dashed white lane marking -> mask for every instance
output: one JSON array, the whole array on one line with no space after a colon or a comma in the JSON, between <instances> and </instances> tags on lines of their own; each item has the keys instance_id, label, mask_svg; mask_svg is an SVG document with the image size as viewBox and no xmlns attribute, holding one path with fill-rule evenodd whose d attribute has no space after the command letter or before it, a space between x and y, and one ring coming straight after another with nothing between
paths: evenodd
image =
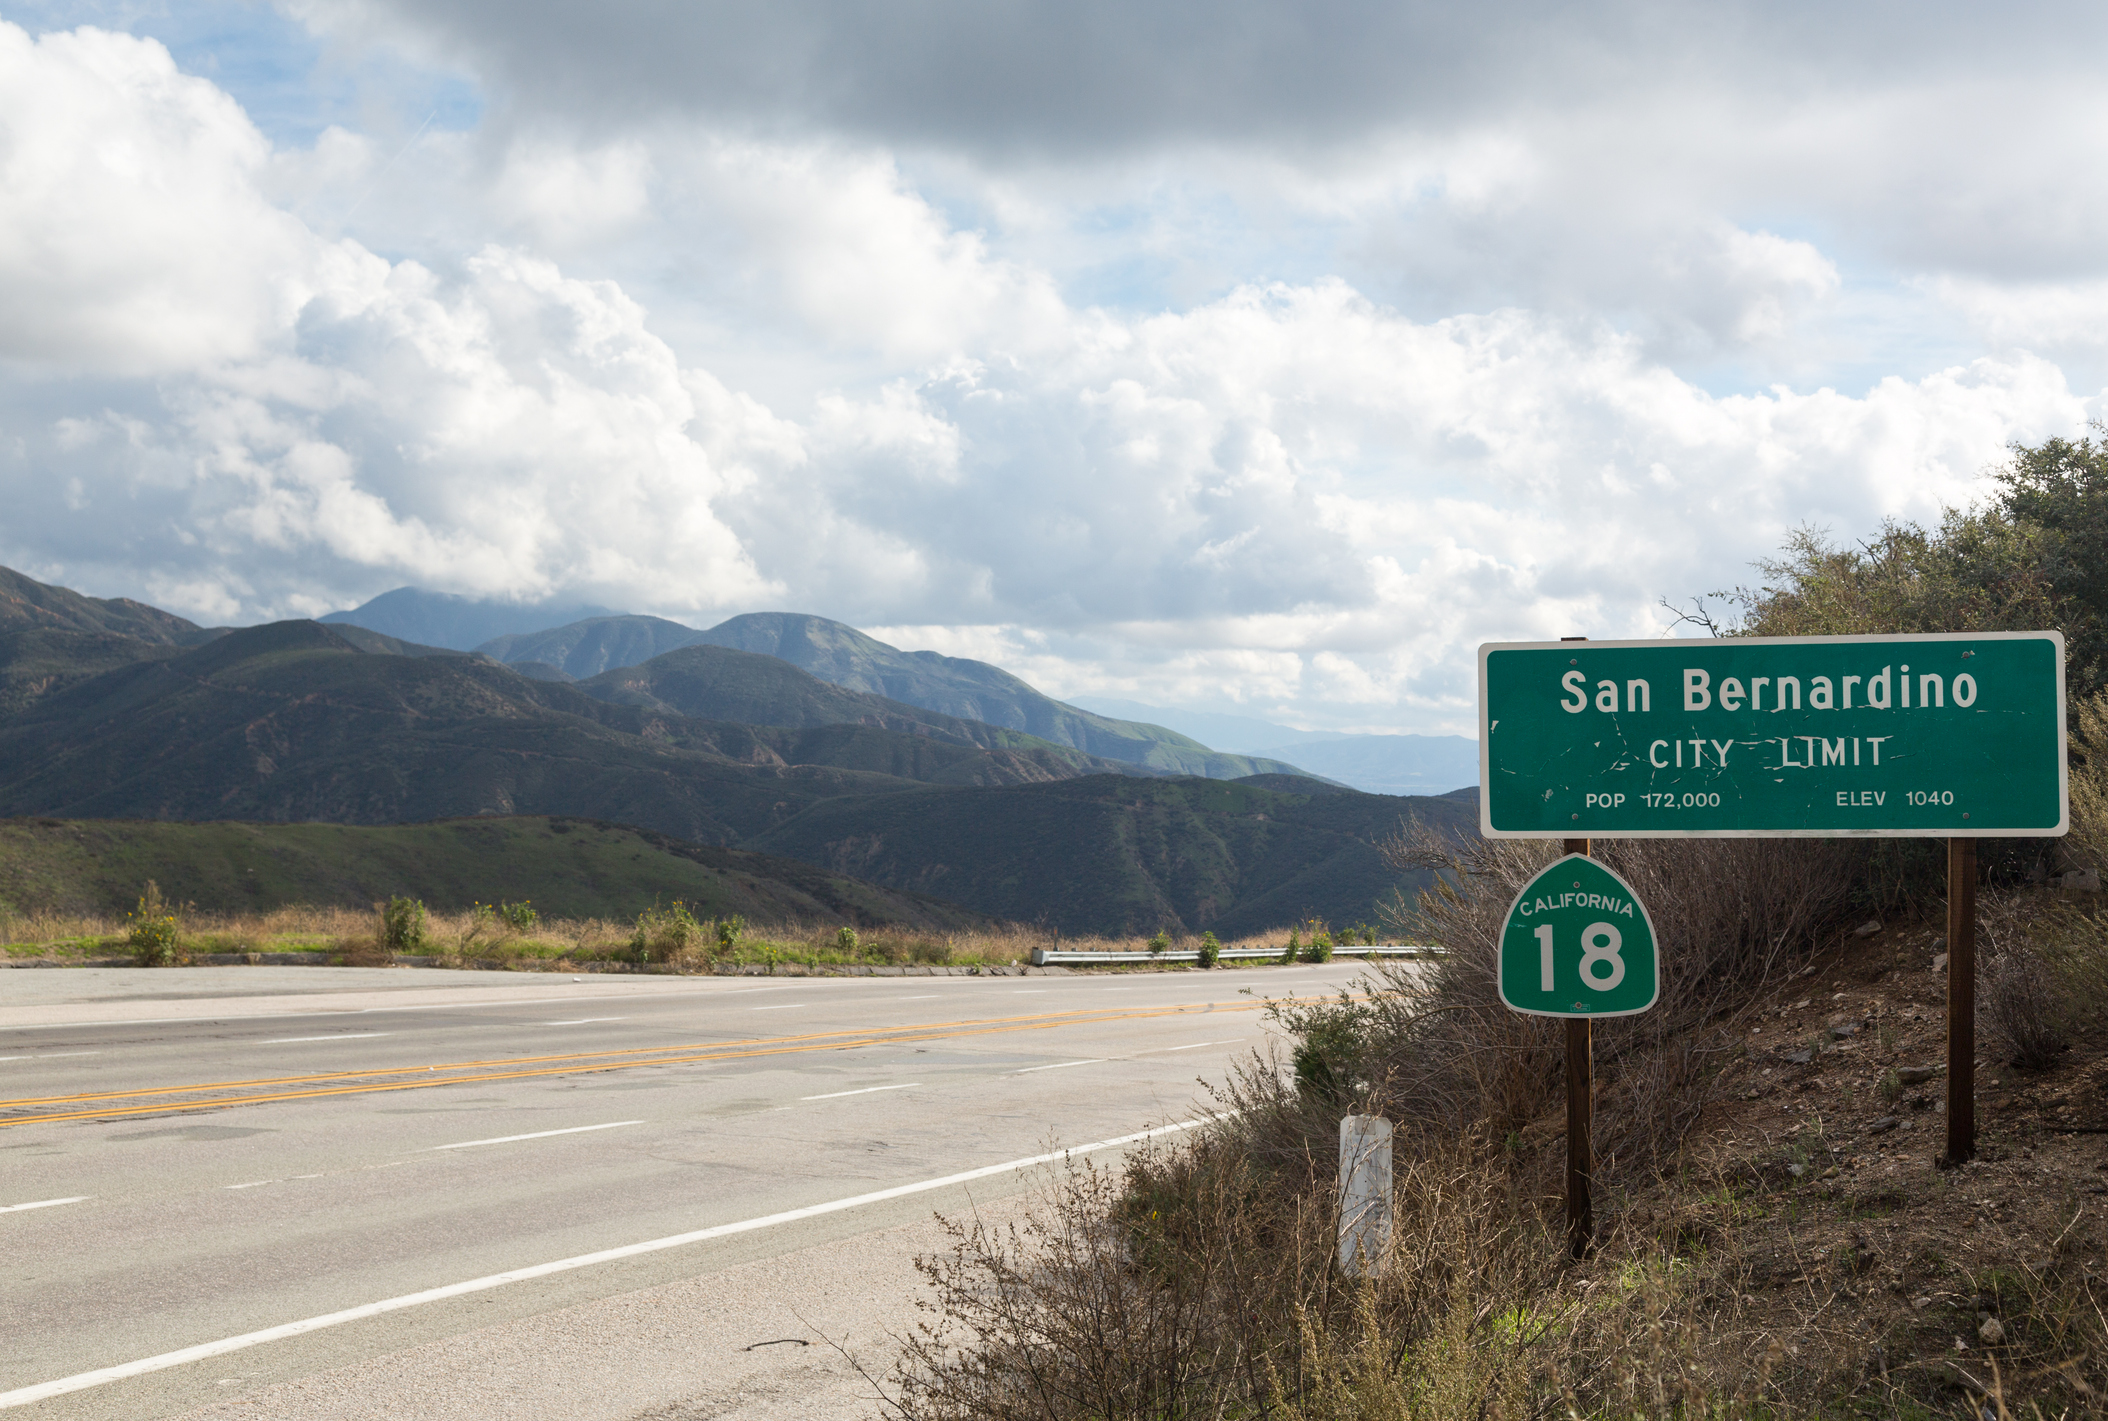
<instances>
[{"instance_id":1,"label":"dashed white lane marking","mask_svg":"<svg viewBox=\"0 0 2108 1421\"><path fill-rule=\"evenodd\" d=\"M431 1150L450 1150L587 1132L644 1123L639 1119L584 1126L453 1143L427 1148Z\"/></svg>"},{"instance_id":2,"label":"dashed white lane marking","mask_svg":"<svg viewBox=\"0 0 2108 1421\"><path fill-rule=\"evenodd\" d=\"M799 1099L803 1101L822 1100L869 1093L919 1087L920 1083L906 1083L895 1085L888 1085L803 1097Z\"/></svg>"},{"instance_id":3,"label":"dashed white lane marking","mask_svg":"<svg viewBox=\"0 0 2108 1421\"><path fill-rule=\"evenodd\" d=\"M916 995L890 998L891 1001L903 1001L935 999L943 994L920 994Z\"/></svg>"},{"instance_id":4,"label":"dashed white lane marking","mask_svg":"<svg viewBox=\"0 0 2108 1421\"><path fill-rule=\"evenodd\" d=\"M295 1176L238 1183L221 1187L227 1190L241 1190L284 1182L290 1182L325 1178L327 1173L311 1173ZM358 1170L373 1170L397 1167L409 1162L405 1160L395 1160L382 1163L357 1166Z\"/></svg>"},{"instance_id":5,"label":"dashed white lane marking","mask_svg":"<svg viewBox=\"0 0 2108 1421\"><path fill-rule=\"evenodd\" d=\"M287 1044L373 1038L395 1034L391 1032L356 1032L291 1038L279 1038L266 1040L258 1044Z\"/></svg>"},{"instance_id":6,"label":"dashed white lane marking","mask_svg":"<svg viewBox=\"0 0 2108 1421\"><path fill-rule=\"evenodd\" d=\"M627 1017L602 1017L548 1022L544 1024L555 1026L564 1026L613 1021L627 1020Z\"/></svg>"},{"instance_id":7,"label":"dashed white lane marking","mask_svg":"<svg viewBox=\"0 0 2108 1421\"><path fill-rule=\"evenodd\" d=\"M1018 1074L1090 1064L1103 1063L1105 1058L1095 1058L1091 1059L1061 1062L1021 1069L1009 1073Z\"/></svg>"},{"instance_id":8,"label":"dashed white lane marking","mask_svg":"<svg viewBox=\"0 0 2108 1421\"><path fill-rule=\"evenodd\" d=\"M98 1051L84 1051L82 1052L52 1052L0 1057L0 1061L10 1061L65 1058L97 1055L102 1053Z\"/></svg>"},{"instance_id":9,"label":"dashed white lane marking","mask_svg":"<svg viewBox=\"0 0 2108 1421\"><path fill-rule=\"evenodd\" d=\"M794 1009L811 1004L805 1003L783 1004L759 1006L748 1010L761 1011L787 1009Z\"/></svg>"},{"instance_id":10,"label":"dashed white lane marking","mask_svg":"<svg viewBox=\"0 0 2108 1421\"><path fill-rule=\"evenodd\" d=\"M399 1310L581 1268L837 1212L1008 1173L1043 1164L1195 1128L1210 1121L1198 1119L829 1202L559 1260L422 1291L0 1393L1 1410Z\"/></svg>"},{"instance_id":11,"label":"dashed white lane marking","mask_svg":"<svg viewBox=\"0 0 2108 1421\"><path fill-rule=\"evenodd\" d=\"M86 1200L95 1196L71 1196L4 1206L0 1206L0 1213L17 1212L58 1206Z\"/></svg>"},{"instance_id":12,"label":"dashed white lane marking","mask_svg":"<svg viewBox=\"0 0 2108 1421\"><path fill-rule=\"evenodd\" d=\"M1164 1048L1152 1048L1132 1054L1155 1054L1182 1051L1223 1044L1231 1044L1248 1038L1239 1037L1213 1041L1208 1041Z\"/></svg>"}]
</instances>

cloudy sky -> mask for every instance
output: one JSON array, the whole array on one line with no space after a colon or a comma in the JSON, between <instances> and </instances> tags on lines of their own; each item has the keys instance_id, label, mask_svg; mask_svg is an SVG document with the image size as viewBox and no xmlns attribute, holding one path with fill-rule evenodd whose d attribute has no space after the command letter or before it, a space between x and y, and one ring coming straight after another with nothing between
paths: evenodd
<instances>
[{"instance_id":1,"label":"cloudy sky","mask_svg":"<svg viewBox=\"0 0 2108 1421\"><path fill-rule=\"evenodd\" d=\"M1733 585L1796 524L1848 538L1977 497L2009 441L2080 435L2108 404L2108 91L2098 74L2108 10L2096 5L1446 4L1352 0L895 0L895 4L409 0L147 3L0 0L0 563L98 595L133 595L212 624L322 613L404 584L507 600L587 600L707 625L737 612L788 608L848 620L896 643L994 659L1052 691L1257 714L1307 727L1472 733L1472 649L1483 639L1660 634L1662 601Z\"/></svg>"}]
</instances>

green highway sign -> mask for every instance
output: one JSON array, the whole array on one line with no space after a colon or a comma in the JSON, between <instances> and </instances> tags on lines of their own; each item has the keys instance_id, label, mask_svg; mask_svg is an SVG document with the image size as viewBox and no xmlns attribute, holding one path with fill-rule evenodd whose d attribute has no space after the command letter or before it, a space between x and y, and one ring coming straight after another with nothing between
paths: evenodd
<instances>
[{"instance_id":1,"label":"green highway sign","mask_svg":"<svg viewBox=\"0 0 2108 1421\"><path fill-rule=\"evenodd\" d=\"M1502 1002L1518 1013L1547 1016L1620 1016L1641 1013L1656 1004L1659 986L1655 936L1650 916L1628 883L1608 867L1582 854L1569 854L1536 875L1512 903L1501 933L1499 987Z\"/></svg>"},{"instance_id":2,"label":"green highway sign","mask_svg":"<svg viewBox=\"0 0 2108 1421\"><path fill-rule=\"evenodd\" d=\"M1481 831L1491 837L1859 836L2059 836L2068 830L2063 639L2051 631L1897 636L1487 644L1480 648Z\"/></svg>"}]
</instances>

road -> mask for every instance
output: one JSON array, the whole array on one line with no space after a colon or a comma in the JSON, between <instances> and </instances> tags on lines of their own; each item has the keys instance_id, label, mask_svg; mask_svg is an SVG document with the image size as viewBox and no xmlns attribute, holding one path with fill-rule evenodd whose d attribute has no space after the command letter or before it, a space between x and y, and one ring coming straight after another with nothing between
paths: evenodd
<instances>
[{"instance_id":1,"label":"road","mask_svg":"<svg viewBox=\"0 0 2108 1421\"><path fill-rule=\"evenodd\" d=\"M1044 1180L1048 1166L980 1171L1193 1119L1210 1107L1201 1086L1262 1042L1264 997L1337 991L1361 971L1345 964L1232 971L1012 977L686 978L246 968L0 972L0 1336L0 1400L26 1416L111 1417L407 1414L379 1396L420 1376L430 1415L688 1416L750 1414L733 1402L683 1412L683 1400L776 1369L780 1402L814 1357L756 1358L748 1332L830 1308L868 1340L906 1332L907 1254L937 1244L930 1215L997 1208ZM348 1311L330 1325L43 1396L36 1388ZM626 1364L620 1318L649 1302L658 1333L684 1340L649 1376ZM571 1356L515 1397L490 1376L491 1358Z\"/></svg>"}]
</instances>

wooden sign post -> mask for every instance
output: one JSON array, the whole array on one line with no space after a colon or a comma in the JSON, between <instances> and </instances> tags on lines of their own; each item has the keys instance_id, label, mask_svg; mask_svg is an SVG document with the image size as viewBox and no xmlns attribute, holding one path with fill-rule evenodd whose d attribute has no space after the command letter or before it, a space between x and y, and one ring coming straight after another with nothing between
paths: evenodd
<instances>
[{"instance_id":1,"label":"wooden sign post","mask_svg":"<svg viewBox=\"0 0 2108 1421\"><path fill-rule=\"evenodd\" d=\"M1651 1009L1658 999L1660 978L1652 919L1628 883L1606 865L1589 857L1587 840L1567 840L1565 854L1535 874L1511 903L1500 935L1499 994L1504 1005L1521 1014L1565 1018L1568 1145L1566 1192L1569 1248L1579 1258L1593 1240L1592 1023L1596 1017L1632 1015Z\"/></svg>"},{"instance_id":2,"label":"wooden sign post","mask_svg":"<svg viewBox=\"0 0 2108 1421\"><path fill-rule=\"evenodd\" d=\"M1566 1205L1567 1240L1572 1257L1582 1258L1592 1243L1594 1233L1591 1183L1594 1167L1592 1140L1592 1022L1586 1017L1568 1017L1565 1023L1566 1045L1567 1136ZM1568 839L1563 842L1564 853L1586 856L1591 852L1588 839Z\"/></svg>"},{"instance_id":3,"label":"wooden sign post","mask_svg":"<svg viewBox=\"0 0 2108 1421\"><path fill-rule=\"evenodd\" d=\"M1953 1166L1973 1158L1975 1145L1974 1081L1975 1017L1975 951L1977 855L1974 838L1949 838L1947 859L1948 1025L1948 1079L1944 1162Z\"/></svg>"}]
</instances>

